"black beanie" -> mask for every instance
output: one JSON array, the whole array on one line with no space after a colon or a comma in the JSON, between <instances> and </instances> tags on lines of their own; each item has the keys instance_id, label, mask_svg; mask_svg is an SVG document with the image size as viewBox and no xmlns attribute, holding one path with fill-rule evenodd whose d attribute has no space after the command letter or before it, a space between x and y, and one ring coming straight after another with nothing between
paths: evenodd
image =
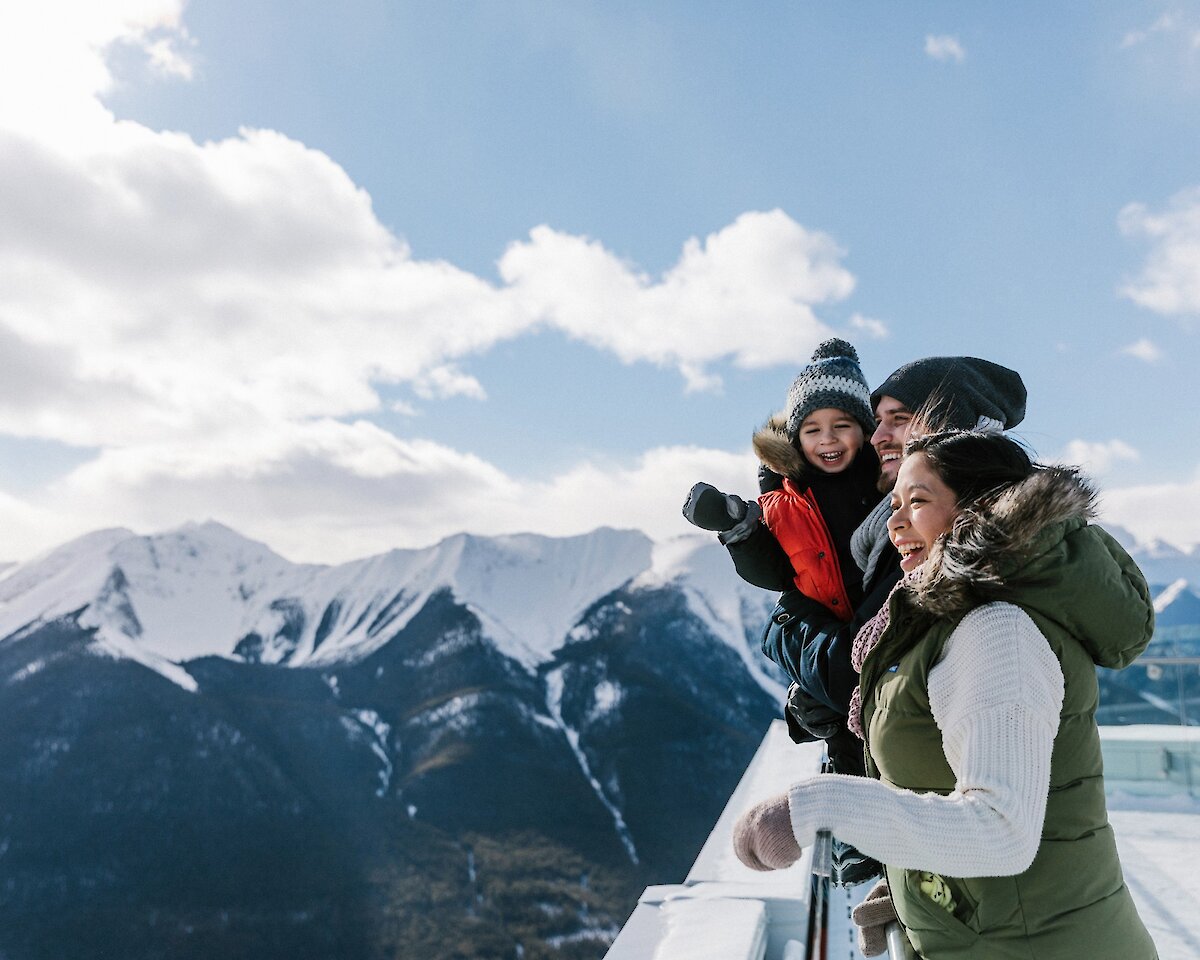
<instances>
[{"instance_id":1,"label":"black beanie","mask_svg":"<svg viewBox=\"0 0 1200 960\"><path fill-rule=\"evenodd\" d=\"M935 414L946 428L974 429L982 417L998 422L1004 430L1016 426L1024 418L1027 393L1020 375L1011 369L983 359L961 356L924 358L905 364L888 377L871 395L872 406L876 407L883 396L894 397L914 413L931 400L936 404Z\"/></svg>"}]
</instances>

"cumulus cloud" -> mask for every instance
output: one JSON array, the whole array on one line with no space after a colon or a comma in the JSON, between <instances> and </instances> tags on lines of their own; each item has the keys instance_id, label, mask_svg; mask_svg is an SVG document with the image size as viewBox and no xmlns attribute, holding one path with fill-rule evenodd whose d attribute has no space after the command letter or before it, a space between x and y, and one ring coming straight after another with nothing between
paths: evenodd
<instances>
[{"instance_id":1,"label":"cumulus cloud","mask_svg":"<svg viewBox=\"0 0 1200 960\"><path fill-rule=\"evenodd\" d=\"M188 56L187 48L194 44L186 31L180 28L170 36L161 36L156 39L147 38L143 46L149 65L154 72L167 77L174 77L185 80L191 80L194 75L194 65Z\"/></svg>"},{"instance_id":2,"label":"cumulus cloud","mask_svg":"<svg viewBox=\"0 0 1200 960\"><path fill-rule=\"evenodd\" d=\"M1152 341L1146 338L1142 338L1135 342L1124 347L1121 352L1134 357L1147 363L1154 363L1162 359L1163 354L1161 349Z\"/></svg>"},{"instance_id":3,"label":"cumulus cloud","mask_svg":"<svg viewBox=\"0 0 1200 960\"><path fill-rule=\"evenodd\" d=\"M1067 444L1057 462L1078 465L1089 473L1099 475L1109 473L1117 462L1135 462L1140 460L1140 453L1130 445L1118 439L1096 442L1077 439Z\"/></svg>"},{"instance_id":4,"label":"cumulus cloud","mask_svg":"<svg viewBox=\"0 0 1200 960\"><path fill-rule=\"evenodd\" d=\"M747 369L805 361L814 344L831 332L815 313L814 307L848 298L856 280L840 263L844 253L828 235L806 229L779 210L741 214L734 223L700 241L694 237L685 243L680 261L657 280L631 268L597 242L540 227L532 231L529 241L511 245L499 262L500 272L522 312L600 349L610 350L626 362L645 361L678 368L693 382L711 380L704 365L722 356Z\"/></svg>"},{"instance_id":5,"label":"cumulus cloud","mask_svg":"<svg viewBox=\"0 0 1200 960\"><path fill-rule=\"evenodd\" d=\"M378 409L377 384L409 382L421 396L486 396L485 388L455 363L504 341L548 325L623 359L678 368L693 387L717 384L706 366L725 357L746 368L802 362L828 330L814 308L849 296L855 279L840 263L841 252L827 235L805 229L780 211L747 214L703 241L688 240L678 263L656 281L621 261L597 242L540 227L503 254L500 287L444 262L420 261L375 218L369 199L330 158L276 132L244 130L236 139L200 145L185 137L121 123L101 150L65 152L11 131L0 131L0 335L73 381L74 390L0 395L0 430L31 433L73 443L141 443L230 420L344 416Z\"/></svg>"},{"instance_id":6,"label":"cumulus cloud","mask_svg":"<svg viewBox=\"0 0 1200 960\"><path fill-rule=\"evenodd\" d=\"M276 131L251 129L212 143L115 119L98 98L114 83L107 57L117 46L139 51L153 71L187 80L192 44L181 21L183 0L61 0L0 10L0 82L27 95L0 100L0 433L49 439L99 452L93 458L27 499L0 499L8 549L22 554L104 523L148 530L212 516L304 558L339 559L398 544L422 544L457 530L575 532L603 523L677 533L680 493L696 476L727 484L753 472L745 457L710 451L654 451L630 467L590 463L538 485L514 479L468 452L389 432L367 418L385 409L380 387L406 383L421 402L462 395L486 403L487 388L466 369L469 359L505 341L549 327L622 359L679 370L691 390L717 387L719 361L747 368L800 364L830 331L817 312L850 296L855 282L834 239L777 211L751 212L706 237L687 240L676 265L654 278L594 241L540 226L502 253L498 284L442 261L416 260L403 240L379 223L369 197L332 158ZM406 399L392 399L387 409L404 414L423 412ZM883 333L883 324L864 320L861 329Z\"/></svg>"},{"instance_id":7,"label":"cumulus cloud","mask_svg":"<svg viewBox=\"0 0 1200 960\"><path fill-rule=\"evenodd\" d=\"M4 520L8 555L19 558L95 527L97 515L108 518L105 525L152 531L170 528L191 520L213 518L270 545L295 561L338 562L397 547L422 546L465 529L485 535L520 532L566 535L585 532L602 525L641 529L659 539L695 531L682 519L681 505L688 486L699 478L749 498L755 494L755 461L749 449L739 454L690 446L649 450L630 463L587 462L543 480L514 479L479 458L427 441L402 440L371 424L323 421L293 426L285 436L230 430L225 436L210 438L201 452L184 443L147 450L109 450L52 485L42 498L53 507L0 495L0 520Z\"/></svg>"},{"instance_id":8,"label":"cumulus cloud","mask_svg":"<svg viewBox=\"0 0 1200 960\"><path fill-rule=\"evenodd\" d=\"M109 90L114 82L107 56L118 45L142 51L151 67L161 73L187 77L191 71L186 33L180 24L185 0L44 0L38 3L7 3L0 10L0 88L10 92L0 100L0 127L23 130L68 145L104 135L113 118L96 97Z\"/></svg>"},{"instance_id":9,"label":"cumulus cloud","mask_svg":"<svg viewBox=\"0 0 1200 960\"><path fill-rule=\"evenodd\" d=\"M455 362L547 325L622 358L678 368L694 388L718 384L707 365L726 358L746 368L801 362L829 330L814 309L848 296L855 283L831 237L802 227L782 212L750 213L704 240L688 240L678 263L656 281L623 262L597 242L540 227L502 255L500 287L442 261L419 261L374 215L369 197L327 156L273 131L243 130L238 138L204 144L123 122L94 150L66 150L17 132L0 130L0 334L76 384L73 390L0 396L0 431L31 433L77 444L145 442L226 421L350 415L379 409L377 384L409 382L421 396L486 396L486 390Z\"/></svg>"},{"instance_id":10,"label":"cumulus cloud","mask_svg":"<svg viewBox=\"0 0 1200 960\"><path fill-rule=\"evenodd\" d=\"M924 51L930 58L942 62L948 62L963 63L966 57L966 53L958 38L952 35L931 35L925 37Z\"/></svg>"},{"instance_id":11,"label":"cumulus cloud","mask_svg":"<svg viewBox=\"0 0 1200 960\"><path fill-rule=\"evenodd\" d=\"M1120 293L1142 306L1163 315L1180 316L1200 316L1200 187L1192 187L1173 196L1163 212L1153 212L1143 203L1131 203L1121 210L1118 222L1123 235L1148 241L1150 249L1140 274L1120 288Z\"/></svg>"}]
</instances>

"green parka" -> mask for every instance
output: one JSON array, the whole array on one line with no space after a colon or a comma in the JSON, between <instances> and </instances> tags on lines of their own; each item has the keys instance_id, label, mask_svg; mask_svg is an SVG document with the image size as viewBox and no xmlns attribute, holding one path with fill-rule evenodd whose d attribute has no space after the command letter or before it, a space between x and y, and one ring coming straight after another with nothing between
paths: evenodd
<instances>
[{"instance_id":1,"label":"green parka","mask_svg":"<svg viewBox=\"0 0 1200 960\"><path fill-rule=\"evenodd\" d=\"M888 868L892 900L914 946L926 960L1152 960L1157 953L1125 886L1105 805L1100 742L1095 717L1099 693L1094 665L1123 668L1145 648L1153 631L1153 609L1145 579L1125 550L1102 529L1089 524L1095 494L1070 470L1047 467L1011 489L986 510L962 516L917 575L891 596L889 627L863 665L861 680L868 774L900 788L947 795L956 787L930 707L927 681L950 635L966 613L982 603L999 599L1019 606L1034 620L1060 662L1064 677L1064 700L1052 755L1050 790L1040 846L1032 865L1022 874L1007 877L943 878L955 901L950 913L922 892L916 871Z\"/></svg>"}]
</instances>

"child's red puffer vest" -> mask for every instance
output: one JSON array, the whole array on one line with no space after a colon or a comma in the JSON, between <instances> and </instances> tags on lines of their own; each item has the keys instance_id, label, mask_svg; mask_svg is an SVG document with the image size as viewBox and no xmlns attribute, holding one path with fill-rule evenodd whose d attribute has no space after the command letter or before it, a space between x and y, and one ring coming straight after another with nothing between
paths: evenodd
<instances>
[{"instance_id":1,"label":"child's red puffer vest","mask_svg":"<svg viewBox=\"0 0 1200 960\"><path fill-rule=\"evenodd\" d=\"M842 579L837 556L826 523L810 490L801 488L790 479L784 479L782 488L760 495L758 502L763 512L763 521L787 554L795 571L794 584L800 592L822 603L841 619L847 622L853 618L853 610Z\"/></svg>"}]
</instances>

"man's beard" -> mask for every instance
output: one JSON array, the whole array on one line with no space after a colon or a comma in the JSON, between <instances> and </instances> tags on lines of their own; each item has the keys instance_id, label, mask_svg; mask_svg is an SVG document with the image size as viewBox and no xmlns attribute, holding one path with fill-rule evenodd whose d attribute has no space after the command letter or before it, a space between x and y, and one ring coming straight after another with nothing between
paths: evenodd
<instances>
[{"instance_id":1,"label":"man's beard","mask_svg":"<svg viewBox=\"0 0 1200 960\"><path fill-rule=\"evenodd\" d=\"M878 492L885 494L890 493L896 484L897 473L889 473L881 469L876 485Z\"/></svg>"}]
</instances>

